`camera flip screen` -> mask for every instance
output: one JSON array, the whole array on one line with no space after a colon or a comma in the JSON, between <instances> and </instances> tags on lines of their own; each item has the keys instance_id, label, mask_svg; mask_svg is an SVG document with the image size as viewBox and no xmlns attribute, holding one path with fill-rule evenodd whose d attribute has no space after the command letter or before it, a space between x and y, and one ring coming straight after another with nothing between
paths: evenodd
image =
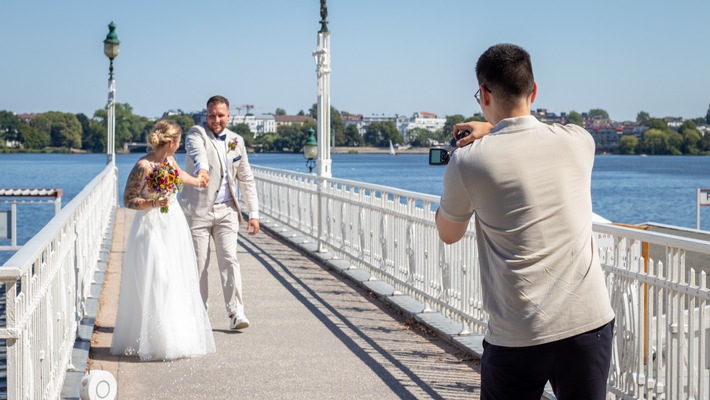
<instances>
[{"instance_id":1,"label":"camera flip screen","mask_svg":"<svg viewBox=\"0 0 710 400\"><path fill-rule=\"evenodd\" d=\"M444 165L448 164L449 159L449 155L447 150L439 148L433 148L429 150L429 165Z\"/></svg>"}]
</instances>

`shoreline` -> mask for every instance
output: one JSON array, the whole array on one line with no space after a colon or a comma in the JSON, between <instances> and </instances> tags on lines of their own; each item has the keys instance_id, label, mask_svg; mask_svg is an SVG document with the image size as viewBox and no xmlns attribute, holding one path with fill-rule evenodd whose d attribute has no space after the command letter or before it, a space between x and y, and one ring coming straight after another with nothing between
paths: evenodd
<instances>
[{"instance_id":1,"label":"shoreline","mask_svg":"<svg viewBox=\"0 0 710 400\"><path fill-rule=\"evenodd\" d=\"M335 147L331 147L331 154L389 154L389 147L347 147L337 146ZM397 154L425 154L429 152L429 148L423 147L412 147L404 149L400 148L395 150Z\"/></svg>"}]
</instances>

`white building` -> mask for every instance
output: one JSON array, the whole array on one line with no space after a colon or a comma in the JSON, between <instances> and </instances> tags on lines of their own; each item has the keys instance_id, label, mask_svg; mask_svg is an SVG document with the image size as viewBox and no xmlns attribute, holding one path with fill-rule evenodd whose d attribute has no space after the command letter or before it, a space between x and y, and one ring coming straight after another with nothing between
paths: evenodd
<instances>
[{"instance_id":1,"label":"white building","mask_svg":"<svg viewBox=\"0 0 710 400\"><path fill-rule=\"evenodd\" d=\"M255 138L265 133L276 132L276 122L273 114L263 114L258 116L250 115L232 115L229 124L230 125L234 126L238 124L246 124L254 135Z\"/></svg>"},{"instance_id":2,"label":"white building","mask_svg":"<svg viewBox=\"0 0 710 400\"><path fill-rule=\"evenodd\" d=\"M345 127L352 125L356 125L360 134L364 135L369 125L374 122L393 122L406 142L410 141L409 133L413 129L418 128L425 129L432 132L436 132L440 130L445 126L446 118L438 118L436 114L425 112L419 112L413 114L411 118L399 114L389 115L384 114L367 116L358 115L344 116L341 117Z\"/></svg>"},{"instance_id":3,"label":"white building","mask_svg":"<svg viewBox=\"0 0 710 400\"><path fill-rule=\"evenodd\" d=\"M444 128L446 122L446 118L438 118L436 114L425 112L420 112L418 113L414 113L412 117L404 123L398 126L399 129L405 141L409 142L411 139L409 134L411 130L418 128L427 130L433 133L438 131Z\"/></svg>"},{"instance_id":4,"label":"white building","mask_svg":"<svg viewBox=\"0 0 710 400\"><path fill-rule=\"evenodd\" d=\"M358 132L362 135L365 134L369 125L375 122L393 122L401 132L400 127L408 121L410 120L403 115L395 114L396 115L373 114L369 116L357 115L341 116L341 121L342 119L345 128L350 125L354 125L358 128Z\"/></svg>"}]
</instances>

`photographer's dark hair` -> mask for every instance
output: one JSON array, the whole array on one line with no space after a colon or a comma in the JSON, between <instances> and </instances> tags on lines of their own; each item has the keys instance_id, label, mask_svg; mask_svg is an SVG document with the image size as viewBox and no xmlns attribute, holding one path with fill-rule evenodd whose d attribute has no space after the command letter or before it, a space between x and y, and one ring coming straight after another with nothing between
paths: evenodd
<instances>
[{"instance_id":1,"label":"photographer's dark hair","mask_svg":"<svg viewBox=\"0 0 710 400\"><path fill-rule=\"evenodd\" d=\"M534 86L534 79L531 60L528 52L519 46L511 44L497 44L487 49L479 58L476 65L476 73L479 84L483 84L487 90L509 100L514 101L522 97L527 97L532 93Z\"/></svg>"}]
</instances>

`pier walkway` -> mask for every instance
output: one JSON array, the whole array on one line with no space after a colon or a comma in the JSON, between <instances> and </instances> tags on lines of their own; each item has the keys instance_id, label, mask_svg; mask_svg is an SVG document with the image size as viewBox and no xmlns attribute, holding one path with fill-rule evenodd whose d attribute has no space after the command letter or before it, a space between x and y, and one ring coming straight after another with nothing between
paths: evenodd
<instances>
[{"instance_id":1,"label":"pier walkway","mask_svg":"<svg viewBox=\"0 0 710 400\"><path fill-rule=\"evenodd\" d=\"M403 311L394 307L295 248L267 229L254 236L240 235L239 247L246 311L252 325L243 331L230 331L223 306L217 265L210 265L210 292L213 306L209 313L218 352L197 358L163 362L138 362L136 357L111 356L109 352L118 300L124 244L136 212L122 208L117 210L112 243L89 355L90 368L110 371L118 381L118 399L379 399L478 399L480 385L479 364L474 356L451 344Z\"/></svg>"}]
</instances>

